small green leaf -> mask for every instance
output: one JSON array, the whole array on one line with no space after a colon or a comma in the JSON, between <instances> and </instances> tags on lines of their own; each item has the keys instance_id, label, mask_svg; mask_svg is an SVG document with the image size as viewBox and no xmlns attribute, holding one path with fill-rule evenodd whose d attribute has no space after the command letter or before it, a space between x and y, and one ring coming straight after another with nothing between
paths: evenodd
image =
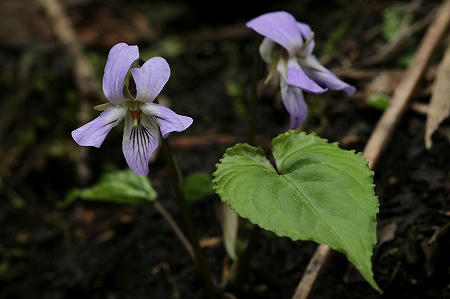
<instances>
[{"instance_id":1,"label":"small green leaf","mask_svg":"<svg viewBox=\"0 0 450 299\"><path fill-rule=\"evenodd\" d=\"M226 92L228 96L232 99L233 109L237 116L241 117L241 118L245 116L246 112L246 106L243 99L243 88L241 82L237 81L229 81L226 85Z\"/></svg>"},{"instance_id":2,"label":"small green leaf","mask_svg":"<svg viewBox=\"0 0 450 299\"><path fill-rule=\"evenodd\" d=\"M382 111L386 110L389 105L390 101L391 98L387 95L383 93L376 93L369 96L369 105L374 108Z\"/></svg>"},{"instance_id":3,"label":"small green leaf","mask_svg":"<svg viewBox=\"0 0 450 299\"><path fill-rule=\"evenodd\" d=\"M185 197L188 201L196 200L214 193L213 186L211 180L211 176L208 174L203 172L199 172L189 175L185 180L183 186L183 190Z\"/></svg>"},{"instance_id":4,"label":"small green leaf","mask_svg":"<svg viewBox=\"0 0 450 299\"><path fill-rule=\"evenodd\" d=\"M276 164L276 170L266 157L262 149L252 147L247 144L240 144L228 149L218 165L214 177L215 189L223 201L241 216L260 226L280 236L287 236L294 240L313 240L319 243L323 243L345 254L361 273L371 286L380 291L373 277L371 266L372 249L376 242L376 214L378 210L378 201L374 193L373 174L361 154L340 149L335 143L330 143L316 136L297 133L291 130L273 139L273 154Z\"/></svg>"},{"instance_id":5,"label":"small green leaf","mask_svg":"<svg viewBox=\"0 0 450 299\"><path fill-rule=\"evenodd\" d=\"M386 9L383 13L383 35L386 40L389 41L393 40L397 34L401 25L404 20L405 16L405 6L401 5L392 5Z\"/></svg>"},{"instance_id":6,"label":"small green leaf","mask_svg":"<svg viewBox=\"0 0 450 299\"><path fill-rule=\"evenodd\" d=\"M133 204L155 200L157 195L155 191L146 177L138 175L129 170L122 170L106 174L102 176L98 183L91 187L71 192L65 201L71 202L76 197L90 201L99 201L120 203L127 204Z\"/></svg>"}]
</instances>

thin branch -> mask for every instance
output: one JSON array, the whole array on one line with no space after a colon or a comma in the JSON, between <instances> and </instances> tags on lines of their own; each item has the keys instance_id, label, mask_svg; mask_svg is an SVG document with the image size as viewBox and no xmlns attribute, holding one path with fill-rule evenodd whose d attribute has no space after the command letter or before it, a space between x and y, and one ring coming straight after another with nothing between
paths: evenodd
<instances>
[{"instance_id":1,"label":"thin branch","mask_svg":"<svg viewBox=\"0 0 450 299\"><path fill-rule=\"evenodd\" d=\"M379 121L366 146L363 154L368 162L371 169L375 169L383 151L389 143L398 124L401 118L408 107L408 104L413 92L419 81L432 54L449 27L450 21L450 0L446 0L437 10L437 14L434 18L434 22L430 25L410 66L405 72L405 76L395 90L391 104ZM295 299L304 299L308 297L318 277L321 270L325 264L331 250L328 246L321 244L310 261L293 297Z\"/></svg>"},{"instance_id":2,"label":"thin branch","mask_svg":"<svg viewBox=\"0 0 450 299\"><path fill-rule=\"evenodd\" d=\"M83 97L90 99L105 99L96 83L96 78L95 73L84 54L81 42L79 40L73 27L72 23L60 1L56 0L38 0L38 2L45 12L52 26L53 31L56 38L60 42L71 59L73 63L73 71L77 86Z\"/></svg>"},{"instance_id":3,"label":"thin branch","mask_svg":"<svg viewBox=\"0 0 450 299\"><path fill-rule=\"evenodd\" d=\"M177 162L172 152L167 138L163 138L160 136L162 140L162 150L171 173L173 186L176 192L176 201L180 211L184 223L184 227L186 231L195 256L195 263L203 280L211 298L218 297L218 290L215 285L215 280L211 274L206 260L200 247L197 233L193 223L192 217L189 206L185 198L183 190L183 178Z\"/></svg>"},{"instance_id":4,"label":"thin branch","mask_svg":"<svg viewBox=\"0 0 450 299\"><path fill-rule=\"evenodd\" d=\"M252 35L252 31L243 24L235 24L217 28L213 29L215 30L211 30L204 32L198 32L198 31L191 33L186 34L184 38L187 42L219 42L223 40L239 40L244 39Z\"/></svg>"},{"instance_id":5,"label":"thin branch","mask_svg":"<svg viewBox=\"0 0 450 299\"><path fill-rule=\"evenodd\" d=\"M414 34L418 32L427 26L432 20L435 15L435 11L430 12L424 17L420 20L412 24L411 25L411 20L413 17L414 11L420 6L421 2L420 0L415 0L410 6L406 14L405 19L402 24L393 40L389 42L380 48L375 55L364 59L362 63L363 66L372 66L389 59L400 50L401 50L407 40L411 38Z\"/></svg>"},{"instance_id":6,"label":"thin branch","mask_svg":"<svg viewBox=\"0 0 450 299\"><path fill-rule=\"evenodd\" d=\"M321 270L328 260L331 254L330 248L326 245L320 244L315 252L306 269L305 270L303 277L297 288L293 297L293 299L306 299L309 295L315 282L320 274Z\"/></svg>"},{"instance_id":7,"label":"thin branch","mask_svg":"<svg viewBox=\"0 0 450 299\"><path fill-rule=\"evenodd\" d=\"M155 201L154 204L155 209L157 210L166 221L186 250L191 258L194 262L196 261L194 252L192 247L189 241L185 235L172 217L166 209L157 201Z\"/></svg>"},{"instance_id":8,"label":"thin branch","mask_svg":"<svg viewBox=\"0 0 450 299\"><path fill-rule=\"evenodd\" d=\"M404 77L395 90L393 95L392 102L379 121L366 146L363 154L368 161L371 168L374 169L383 151L390 141L393 134L401 118L408 107L409 101L419 81L422 76L430 58L438 44L446 32L450 23L450 0L446 0L439 8L433 22L428 29L410 66L405 72Z\"/></svg>"},{"instance_id":9,"label":"thin branch","mask_svg":"<svg viewBox=\"0 0 450 299\"><path fill-rule=\"evenodd\" d=\"M81 44L77 37L71 22L59 0L37 0L38 4L42 7L48 18L55 36L62 45L73 63L73 74L75 78L76 84L82 96L78 118L80 123L84 123L88 121L90 117L88 99L102 99L104 98L99 88L96 83L95 73L83 52ZM82 184L86 182L91 174L86 162L87 154L87 149L83 146L77 153L77 168L78 178Z\"/></svg>"}]
</instances>

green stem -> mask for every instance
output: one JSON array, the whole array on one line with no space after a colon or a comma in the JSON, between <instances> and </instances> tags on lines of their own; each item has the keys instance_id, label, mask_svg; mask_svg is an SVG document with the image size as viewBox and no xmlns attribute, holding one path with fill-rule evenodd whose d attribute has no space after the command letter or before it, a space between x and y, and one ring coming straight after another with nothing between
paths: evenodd
<instances>
[{"instance_id":1,"label":"green stem","mask_svg":"<svg viewBox=\"0 0 450 299\"><path fill-rule=\"evenodd\" d=\"M198 238L192 219L189 206L185 198L183 190L183 177L179 168L176 160L172 153L169 143L167 138L162 138L162 149L167 163L170 169L174 187L176 192L176 201L179 207L182 217L187 235L192 246L194 252L196 265L209 293L212 298L218 297L218 290L214 284L206 261L200 247Z\"/></svg>"}]
</instances>

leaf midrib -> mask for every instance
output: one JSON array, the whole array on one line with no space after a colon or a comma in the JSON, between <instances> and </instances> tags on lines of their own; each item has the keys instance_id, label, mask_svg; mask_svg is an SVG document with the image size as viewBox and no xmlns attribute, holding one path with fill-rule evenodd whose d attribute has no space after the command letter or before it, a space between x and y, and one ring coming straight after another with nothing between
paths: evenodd
<instances>
[{"instance_id":1,"label":"leaf midrib","mask_svg":"<svg viewBox=\"0 0 450 299\"><path fill-rule=\"evenodd\" d=\"M317 211L316 207L313 205L311 201L290 179L284 175L279 175L279 177L283 178L286 182L292 186L295 191L297 191L297 195L300 195L304 197L314 212L326 225L337 237L346 249L345 243L338 233L333 229L327 221L325 221L321 214Z\"/></svg>"}]
</instances>

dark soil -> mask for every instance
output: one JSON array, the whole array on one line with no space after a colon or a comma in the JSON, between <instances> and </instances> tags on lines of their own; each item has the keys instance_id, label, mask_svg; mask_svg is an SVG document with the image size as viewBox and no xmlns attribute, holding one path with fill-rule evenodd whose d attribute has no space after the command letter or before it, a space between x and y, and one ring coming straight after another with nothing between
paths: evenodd
<instances>
[{"instance_id":1,"label":"dark soil","mask_svg":"<svg viewBox=\"0 0 450 299\"><path fill-rule=\"evenodd\" d=\"M43 37L21 35L0 48L2 99L1 107L15 113L14 119L3 132L0 127L2 158L0 184L0 298L207 298L206 293L191 261L166 223L150 204L131 206L78 201L66 209L58 209L57 205L73 188L81 186L76 170L76 154L79 149L70 137L70 131L77 127L78 96L71 73L70 60L44 30ZM381 24L383 10L392 4L388 1L356 1L352 4L341 1L330 1L329 5L320 5L313 1L284 1L278 5L263 3L256 7L236 1L202 4L193 2L153 3L153 11L145 1L136 0L130 2L104 3L100 1L73 1L69 11L78 28L89 28L79 32L100 79L108 48L117 41L129 41L152 53L167 57L173 76L162 93L177 113L192 116L195 123L183 136L209 136L208 142L201 144L179 142L181 134L172 134L172 143L183 174L201 171L212 173L218 160L233 142L221 142L217 136L226 135L235 136L237 142L245 141L247 133L246 107L251 83L252 70L256 69L258 79L263 79L266 72L262 63L254 67L256 49L261 39L257 34L242 32L223 39L215 35L217 28L227 32L231 25L241 24L258 14L273 10L287 10L312 26L316 32L318 56L326 50L324 45L344 22L349 22L330 56L329 67L340 66L347 59L356 64L376 49L364 39L368 30ZM376 293L340 253L334 253L309 298L444 298L450 295L450 221L449 140L439 132L435 134L433 148L427 152L424 147L425 116L409 111L403 118L380 162L375 176L376 192L380 201L378 220L379 241L374 250L373 264L375 278L384 291L383 295ZM250 272L239 298L290 298L316 246L314 242L297 242L263 231L258 239ZM339 92L330 92L320 96L308 97L311 112L304 128L332 141L339 141L344 148L362 150L382 112L372 108L356 97L350 98ZM257 143L267 149L271 139L288 128L288 116L281 104L276 87L267 86L260 94L257 109ZM88 163L91 171L88 186L107 170L126 167L120 147L122 135L120 127L112 131L100 149L88 149ZM102 14L127 28L134 26L124 18L129 12L120 12L123 7L149 21L151 36L142 37L130 30L123 33L118 29L111 42L103 40L88 41L88 33L102 31L108 22L88 26L87 15ZM194 202L191 206L201 240L221 235L216 213L219 197L212 195ZM158 200L179 220L168 170L160 154L151 166L150 180L158 193ZM204 249L209 264L216 277L220 278L226 252L220 243ZM176 40L175 50L166 49L160 41L168 36ZM348 78L360 90L364 90L367 81ZM438 4L432 0L423 5L422 15ZM24 97L23 104L17 108L8 102ZM429 96L415 96L414 101L428 102ZM238 87L237 96L227 89L232 84ZM393 65L388 61L376 67L387 69ZM375 43L383 42L380 36Z\"/></svg>"}]
</instances>

